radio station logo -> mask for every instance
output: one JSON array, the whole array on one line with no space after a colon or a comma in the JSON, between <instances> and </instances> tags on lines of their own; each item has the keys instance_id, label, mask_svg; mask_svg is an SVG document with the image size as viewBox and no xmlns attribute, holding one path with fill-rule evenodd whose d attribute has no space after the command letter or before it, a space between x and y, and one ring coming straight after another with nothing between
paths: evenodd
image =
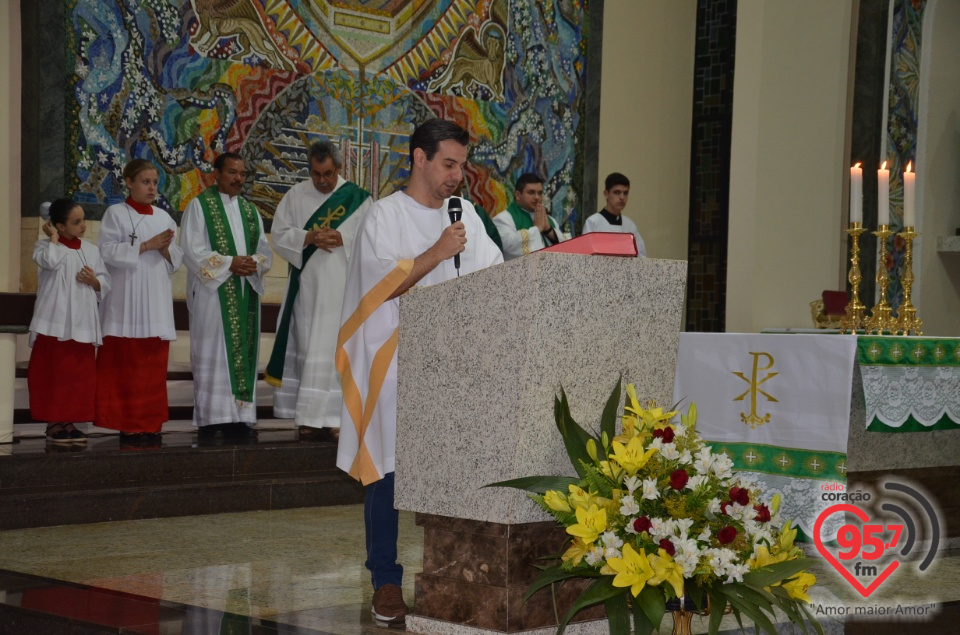
<instances>
[{"instance_id":1,"label":"radio station logo","mask_svg":"<svg viewBox=\"0 0 960 635\"><path fill-rule=\"evenodd\" d=\"M822 494L825 501L843 501L826 508L818 517L814 526L814 540L817 550L857 592L867 599L901 567L919 560L918 570L924 572L930 567L936 555L943 530L936 510L928 498L911 485L889 479L881 485L879 493L884 499L875 501L871 492L829 492ZM841 526L836 538L837 548L823 544L822 531L825 522L836 514L844 514L846 523ZM896 517L892 522L876 522L869 512L875 511L878 501L880 510L887 512L886 518ZM922 541L926 554L920 551Z\"/></svg>"}]
</instances>

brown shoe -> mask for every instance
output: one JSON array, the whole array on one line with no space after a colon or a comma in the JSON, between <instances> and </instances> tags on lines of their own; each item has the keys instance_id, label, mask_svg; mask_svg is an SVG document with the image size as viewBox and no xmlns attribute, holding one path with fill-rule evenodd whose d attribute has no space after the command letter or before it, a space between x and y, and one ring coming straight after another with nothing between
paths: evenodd
<instances>
[{"instance_id":1,"label":"brown shoe","mask_svg":"<svg viewBox=\"0 0 960 635\"><path fill-rule=\"evenodd\" d=\"M326 442L337 442L339 438L339 428L316 428L308 426L299 426L298 431L298 439L301 441Z\"/></svg>"},{"instance_id":2,"label":"brown shoe","mask_svg":"<svg viewBox=\"0 0 960 635\"><path fill-rule=\"evenodd\" d=\"M405 626L405 618L409 609L403 601L402 590L398 585L388 584L381 587L374 592L371 612L376 625L394 628L400 628Z\"/></svg>"}]
</instances>

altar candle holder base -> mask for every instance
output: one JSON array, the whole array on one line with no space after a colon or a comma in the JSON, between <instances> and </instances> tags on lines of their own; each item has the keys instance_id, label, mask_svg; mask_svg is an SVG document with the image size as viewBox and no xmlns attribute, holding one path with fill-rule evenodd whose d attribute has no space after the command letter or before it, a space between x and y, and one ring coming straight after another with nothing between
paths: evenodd
<instances>
[{"instance_id":1,"label":"altar candle holder base","mask_svg":"<svg viewBox=\"0 0 960 635\"><path fill-rule=\"evenodd\" d=\"M897 319L892 316L892 308L889 304L887 298L889 283L889 275L886 264L888 252L887 247L887 240L894 232L890 230L889 225L884 224L879 226L877 231L872 233L878 238L879 246L879 264L876 279L880 293L879 300L871 310L871 315L866 323L866 327L869 332L880 335L895 332L898 326Z\"/></svg>"},{"instance_id":2,"label":"altar candle holder base","mask_svg":"<svg viewBox=\"0 0 960 635\"><path fill-rule=\"evenodd\" d=\"M901 284L903 288L903 301L899 309L896 328L897 332L903 335L922 335L922 322L917 315L917 310L911 301L911 294L914 277L912 270L912 243L919 233L915 232L913 226L906 226L898 235L905 241L905 246L901 278Z\"/></svg>"},{"instance_id":3,"label":"altar candle holder base","mask_svg":"<svg viewBox=\"0 0 960 635\"><path fill-rule=\"evenodd\" d=\"M845 314L840 323L844 333L856 334L858 330L864 330L865 319L864 314L866 308L859 299L859 286L862 278L859 266L859 236L866 231L859 222L851 222L845 231L850 237L851 248L850 265L848 277L851 287L851 299L846 306Z\"/></svg>"}]
</instances>

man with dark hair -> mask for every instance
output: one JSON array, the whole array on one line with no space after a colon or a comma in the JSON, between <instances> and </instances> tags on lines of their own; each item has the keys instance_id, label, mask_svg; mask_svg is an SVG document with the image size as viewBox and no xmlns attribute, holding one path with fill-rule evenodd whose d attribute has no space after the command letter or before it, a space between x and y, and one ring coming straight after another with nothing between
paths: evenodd
<instances>
[{"instance_id":1,"label":"man with dark hair","mask_svg":"<svg viewBox=\"0 0 960 635\"><path fill-rule=\"evenodd\" d=\"M266 370L266 381L274 387L274 417L293 418L298 426L298 439L305 441L334 441L338 439L343 396L334 360L347 267L356 231L362 217L371 204L370 193L340 177L341 161L337 148L329 141L317 141L310 146L308 154L309 179L291 187L281 200L275 214L272 229L273 247L290 266L289 280L273 350Z\"/></svg>"},{"instance_id":2,"label":"man with dark hair","mask_svg":"<svg viewBox=\"0 0 960 635\"><path fill-rule=\"evenodd\" d=\"M637 243L638 257L646 257L645 243L639 233L636 224L629 218L622 215L627 203L629 193L630 183L627 177L620 173L614 172L607 176L605 183L604 197L606 201L605 208L587 218L584 224L583 233L599 232L632 233Z\"/></svg>"},{"instance_id":3,"label":"man with dark hair","mask_svg":"<svg viewBox=\"0 0 960 635\"><path fill-rule=\"evenodd\" d=\"M189 274L187 280L187 303L190 315L190 333L191 363L195 393L194 422L202 439L226 436L255 437L256 411L255 391L260 333L260 298L264 292L264 276L272 264L272 253L257 207L240 196L247 174L243 158L234 153L224 153L214 161L215 185L206 189L186 206L181 227L181 245Z\"/></svg>"},{"instance_id":4,"label":"man with dark hair","mask_svg":"<svg viewBox=\"0 0 960 635\"><path fill-rule=\"evenodd\" d=\"M411 171L407 188L376 202L360 222L347 276L336 361L343 382L344 402L337 465L365 485L366 564L374 587L372 615L380 625L403 626L407 610L401 593L402 567L397 562L398 513L394 508L397 387L397 345L400 296L413 286L431 285L458 277L453 257L460 254L460 274L468 274L503 261L500 252L484 232L483 224L469 201L463 200L461 221L450 223L447 209L449 197L459 189L468 153L468 134L456 124L432 118L418 127L410 138Z\"/></svg>"},{"instance_id":5,"label":"man with dark hair","mask_svg":"<svg viewBox=\"0 0 960 635\"><path fill-rule=\"evenodd\" d=\"M514 194L515 200L505 210L494 217L494 222L500 234L505 259L508 260L537 251L545 247L567 240L569 236L561 232L556 220L550 216L543 204L543 179L532 173L524 173L517 180Z\"/></svg>"}]
</instances>

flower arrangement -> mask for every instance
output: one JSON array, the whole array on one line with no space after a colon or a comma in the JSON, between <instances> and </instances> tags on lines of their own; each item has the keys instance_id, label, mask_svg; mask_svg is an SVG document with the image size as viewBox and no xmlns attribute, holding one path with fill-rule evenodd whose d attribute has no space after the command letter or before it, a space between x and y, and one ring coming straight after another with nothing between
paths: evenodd
<instances>
[{"instance_id":1,"label":"flower arrangement","mask_svg":"<svg viewBox=\"0 0 960 635\"><path fill-rule=\"evenodd\" d=\"M696 432L697 410L693 404L677 424L674 412L665 412L654 404L642 407L631 384L626 389L628 398L619 434L615 427L621 389L619 381L603 411L599 436L591 435L572 419L564 392L555 403L555 420L578 477L533 476L492 484L523 489L564 527L571 540L556 564L544 567L525 595L570 578L594 578L560 623L558 635L580 609L602 602L605 606L611 635L629 634L632 610L635 634L644 635L658 629L669 602L677 597L701 610L710 607L709 633L716 633L727 605L742 627L741 616L749 617L763 631L774 634L774 607L805 631L807 622L817 634L823 631L805 605L811 601L806 592L816 578L805 570L804 553L793 544L797 531L779 517L779 495L767 498L757 485L733 473L733 463L726 454L714 454Z\"/></svg>"}]
</instances>

